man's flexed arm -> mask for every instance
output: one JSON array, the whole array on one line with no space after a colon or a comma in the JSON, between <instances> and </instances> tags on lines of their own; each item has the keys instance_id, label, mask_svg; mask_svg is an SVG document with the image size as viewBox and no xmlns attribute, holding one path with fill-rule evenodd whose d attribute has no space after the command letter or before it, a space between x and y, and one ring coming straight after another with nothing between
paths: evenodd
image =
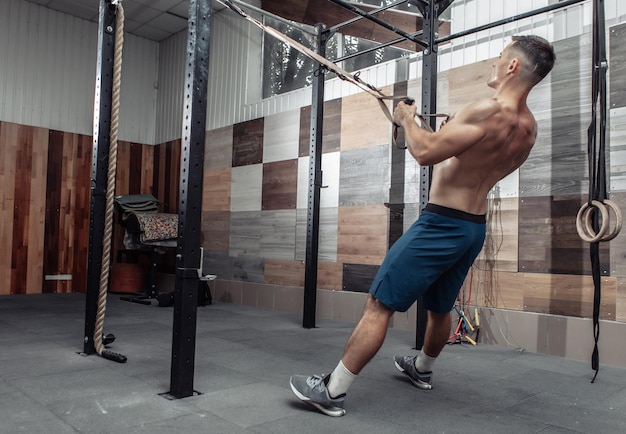
<instances>
[{"instance_id":1,"label":"man's flexed arm","mask_svg":"<svg viewBox=\"0 0 626 434\"><path fill-rule=\"evenodd\" d=\"M415 121L416 105L408 105L403 102L399 103L394 111L394 121L405 129L405 143L410 153L421 166L433 165L452 157L460 154L483 139L494 122L493 118L499 111L498 103L492 99L484 99L469 105L462 109L441 128L435 132L429 132L421 128Z\"/></svg>"}]
</instances>

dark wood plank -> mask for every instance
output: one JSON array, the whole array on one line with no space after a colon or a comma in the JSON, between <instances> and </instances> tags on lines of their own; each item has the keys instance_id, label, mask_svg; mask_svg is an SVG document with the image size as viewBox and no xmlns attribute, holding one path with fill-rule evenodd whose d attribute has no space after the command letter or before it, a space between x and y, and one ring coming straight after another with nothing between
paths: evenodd
<instances>
[{"instance_id":1,"label":"dark wood plank","mask_svg":"<svg viewBox=\"0 0 626 434\"><path fill-rule=\"evenodd\" d=\"M263 166L262 208L264 210L296 209L297 190L298 160L293 159L269 163L265 163Z\"/></svg>"},{"instance_id":2,"label":"dark wood plank","mask_svg":"<svg viewBox=\"0 0 626 434\"><path fill-rule=\"evenodd\" d=\"M263 155L263 142L264 120L262 118L235 124L233 127L233 150L232 161L233 167L242 166L261 163Z\"/></svg>"},{"instance_id":3,"label":"dark wood plank","mask_svg":"<svg viewBox=\"0 0 626 434\"><path fill-rule=\"evenodd\" d=\"M380 266L376 265L368 265L343 263L343 277L342 288L344 291L359 292L368 292L372 282L376 275Z\"/></svg>"},{"instance_id":4,"label":"dark wood plank","mask_svg":"<svg viewBox=\"0 0 626 434\"><path fill-rule=\"evenodd\" d=\"M13 230L11 278L11 286L13 293L22 294L27 293L28 253L28 240L31 181L32 177L31 169L33 154L33 133L31 127L20 125L17 132L15 169L16 175L14 198Z\"/></svg>"},{"instance_id":5,"label":"dark wood plank","mask_svg":"<svg viewBox=\"0 0 626 434\"><path fill-rule=\"evenodd\" d=\"M54 130L49 131L48 164L46 187L46 219L44 245L44 274L58 274L60 265L59 262L59 246L63 245L59 229L60 221L61 196L63 165L63 132ZM43 287L43 293L50 293L56 292L57 286L57 282L53 281L45 281Z\"/></svg>"}]
</instances>

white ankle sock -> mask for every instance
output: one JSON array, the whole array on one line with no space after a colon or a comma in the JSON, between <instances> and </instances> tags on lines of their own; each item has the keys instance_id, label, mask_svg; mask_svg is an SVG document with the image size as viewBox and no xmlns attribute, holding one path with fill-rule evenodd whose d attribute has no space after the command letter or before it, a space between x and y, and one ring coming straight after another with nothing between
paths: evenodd
<instances>
[{"instance_id":1,"label":"white ankle sock","mask_svg":"<svg viewBox=\"0 0 626 434\"><path fill-rule=\"evenodd\" d=\"M436 359L436 357L432 357L425 354L422 349L418 355L415 361L415 366L418 372L422 373L431 372L432 370L432 366Z\"/></svg>"},{"instance_id":2,"label":"white ankle sock","mask_svg":"<svg viewBox=\"0 0 626 434\"><path fill-rule=\"evenodd\" d=\"M356 375L349 371L344 365L341 360L331 375L329 382L327 386L330 397L336 397L340 395L345 394L349 388L356 377Z\"/></svg>"}]
</instances>

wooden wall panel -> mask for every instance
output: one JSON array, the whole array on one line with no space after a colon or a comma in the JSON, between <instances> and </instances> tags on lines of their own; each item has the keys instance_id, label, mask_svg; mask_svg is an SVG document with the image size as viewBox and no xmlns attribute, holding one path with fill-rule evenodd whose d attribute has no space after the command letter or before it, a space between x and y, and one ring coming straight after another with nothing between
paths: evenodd
<instances>
[{"instance_id":1,"label":"wooden wall panel","mask_svg":"<svg viewBox=\"0 0 626 434\"><path fill-rule=\"evenodd\" d=\"M47 164L49 130L42 128L32 127L32 156L31 167L29 215L27 240L28 251L26 263L26 294L40 293L42 289L44 245L43 240L45 236L45 212ZM86 220L85 216L81 214L81 194L84 194L83 187L91 185L87 182L77 182L75 186L76 194L75 193L76 206L74 228L75 236L74 257L75 270L73 274L73 279L80 279L81 275L78 265L80 264L79 247L87 241L87 237L79 232L81 228L80 224L84 224ZM81 176L80 164L86 162L78 152L76 157L76 175ZM81 282L73 280L73 289ZM86 253L82 252L82 258L85 264ZM86 196L89 197L89 189Z\"/></svg>"},{"instance_id":2,"label":"wooden wall panel","mask_svg":"<svg viewBox=\"0 0 626 434\"><path fill-rule=\"evenodd\" d=\"M488 215L487 236L483 248L476 261L476 265L482 269L493 269L501 271L510 271L514 272L518 271L518 235L519 203L518 198L511 198L507 199L491 199L489 208L493 211Z\"/></svg>"},{"instance_id":3,"label":"wooden wall panel","mask_svg":"<svg viewBox=\"0 0 626 434\"><path fill-rule=\"evenodd\" d=\"M228 253L229 249L230 227L230 211L209 211L207 212L203 212L202 223L202 246L206 251L221 252Z\"/></svg>"},{"instance_id":4,"label":"wooden wall panel","mask_svg":"<svg viewBox=\"0 0 626 434\"><path fill-rule=\"evenodd\" d=\"M334 290L342 290L343 272L343 267L341 263L333 262L318 262L318 271L317 275L318 279L317 286L319 289Z\"/></svg>"},{"instance_id":5,"label":"wooden wall panel","mask_svg":"<svg viewBox=\"0 0 626 434\"><path fill-rule=\"evenodd\" d=\"M263 146L263 163L268 163L277 161L294 159L298 157L299 147L299 136L300 130L299 126L300 118L300 110L289 111L269 116L264 119Z\"/></svg>"},{"instance_id":6,"label":"wooden wall panel","mask_svg":"<svg viewBox=\"0 0 626 434\"><path fill-rule=\"evenodd\" d=\"M236 124L233 127L233 148L232 161L233 167L262 163L263 153L263 143L264 119L261 118Z\"/></svg>"},{"instance_id":7,"label":"wooden wall panel","mask_svg":"<svg viewBox=\"0 0 626 434\"><path fill-rule=\"evenodd\" d=\"M537 141L528 159L520 169L520 197L580 194L587 192L588 184L586 131L590 120L591 68L591 54L590 39L586 36L566 39L555 43L555 49L558 54L558 60L550 76L551 86L543 91L541 99L551 102L546 110L535 113L539 129Z\"/></svg>"},{"instance_id":8,"label":"wooden wall panel","mask_svg":"<svg viewBox=\"0 0 626 434\"><path fill-rule=\"evenodd\" d=\"M204 170L227 168L232 168L233 146L233 125L224 127L206 132L205 139L205 165Z\"/></svg>"},{"instance_id":9,"label":"wooden wall panel","mask_svg":"<svg viewBox=\"0 0 626 434\"><path fill-rule=\"evenodd\" d=\"M75 187L74 236L74 264L72 284L72 291L77 292L86 292L89 243L90 213L91 189L91 184L86 181L91 179L92 163L92 148L93 140L91 136L85 135L80 135L78 139L78 147L76 155L75 168L75 172L77 181ZM146 168L146 172L151 172L151 168Z\"/></svg>"},{"instance_id":10,"label":"wooden wall panel","mask_svg":"<svg viewBox=\"0 0 626 434\"><path fill-rule=\"evenodd\" d=\"M181 140L175 140L157 146L154 153L154 158L155 164L153 176L153 195L162 202L162 212L167 213L178 213L179 188L180 170L181 144Z\"/></svg>"},{"instance_id":11,"label":"wooden wall panel","mask_svg":"<svg viewBox=\"0 0 626 434\"><path fill-rule=\"evenodd\" d=\"M231 206L231 175L232 169L228 168L222 169L204 170L203 194L202 212L213 211L229 211Z\"/></svg>"},{"instance_id":12,"label":"wooden wall panel","mask_svg":"<svg viewBox=\"0 0 626 434\"><path fill-rule=\"evenodd\" d=\"M320 208L319 224L318 247L318 261L337 261L337 236L338 214L338 207L333 208ZM305 260L306 255L307 229L307 209L297 209L295 259Z\"/></svg>"},{"instance_id":13,"label":"wooden wall panel","mask_svg":"<svg viewBox=\"0 0 626 434\"><path fill-rule=\"evenodd\" d=\"M2 207L0 209L0 248L5 252L0 260L0 283L2 287L0 294L13 294L40 293L43 280L43 269L45 206L46 191L45 186L47 171L46 163L48 156L48 130L3 122L0 125L0 174Z\"/></svg>"},{"instance_id":14,"label":"wooden wall panel","mask_svg":"<svg viewBox=\"0 0 626 434\"><path fill-rule=\"evenodd\" d=\"M232 181L231 188L231 212L250 211L262 210L263 164L256 164L243 167L233 167L231 176Z\"/></svg>"},{"instance_id":15,"label":"wooden wall panel","mask_svg":"<svg viewBox=\"0 0 626 434\"><path fill-rule=\"evenodd\" d=\"M622 192L626 191L626 107L621 107L610 110L609 125L609 131L607 135L609 139L610 148L610 168L608 169L610 176L609 187L611 192Z\"/></svg>"},{"instance_id":16,"label":"wooden wall panel","mask_svg":"<svg viewBox=\"0 0 626 434\"><path fill-rule=\"evenodd\" d=\"M341 138L341 119L342 105L341 98L324 102L323 132L322 143L322 153L339 151ZM300 109L299 157L310 155L310 136L311 114L311 106L306 106Z\"/></svg>"},{"instance_id":17,"label":"wooden wall panel","mask_svg":"<svg viewBox=\"0 0 626 434\"><path fill-rule=\"evenodd\" d=\"M232 270L234 279L240 281L258 283L263 283L264 277L264 259L260 257L250 256L240 256L233 258L233 263Z\"/></svg>"},{"instance_id":18,"label":"wooden wall panel","mask_svg":"<svg viewBox=\"0 0 626 434\"><path fill-rule=\"evenodd\" d=\"M31 182L31 163L33 156L33 150L32 129L24 126L19 126L17 132L15 144L16 148L15 171L16 175L14 199L14 207L13 238L11 255L12 259L11 280L11 286L15 293L27 293L26 280L28 272L28 241L30 202L30 188L28 188Z\"/></svg>"},{"instance_id":19,"label":"wooden wall panel","mask_svg":"<svg viewBox=\"0 0 626 434\"><path fill-rule=\"evenodd\" d=\"M583 242L578 236L575 225L575 218L581 205L586 199L581 196L562 196L560 197L529 197L520 201L519 220L519 270L525 272L567 274L577 275L584 274L590 274L590 265L588 244ZM601 269L610 275L609 266L609 247L603 242L600 247Z\"/></svg>"},{"instance_id":20,"label":"wooden wall panel","mask_svg":"<svg viewBox=\"0 0 626 434\"><path fill-rule=\"evenodd\" d=\"M616 301L616 315L615 320L621 322L626 322L626 279L619 277L621 278L617 278Z\"/></svg>"},{"instance_id":21,"label":"wooden wall panel","mask_svg":"<svg viewBox=\"0 0 626 434\"><path fill-rule=\"evenodd\" d=\"M85 290L86 270L86 253L88 244L89 196L90 192L85 186L89 186L91 159L91 138L87 136L50 130L48 152L48 170L46 184L46 221L43 258L44 274L51 275L67 274L72 276L72 280L50 280L44 282L43 292L69 292ZM87 231L78 231L86 227Z\"/></svg>"},{"instance_id":22,"label":"wooden wall panel","mask_svg":"<svg viewBox=\"0 0 626 434\"><path fill-rule=\"evenodd\" d=\"M387 228L388 224L387 209L383 204L375 206L351 207L340 207L338 217L337 261L343 263L380 265L387 251Z\"/></svg>"},{"instance_id":23,"label":"wooden wall panel","mask_svg":"<svg viewBox=\"0 0 626 434\"><path fill-rule=\"evenodd\" d=\"M304 261L270 259L266 259L265 264L264 273L265 283L286 286L294 286L303 287L305 270Z\"/></svg>"},{"instance_id":24,"label":"wooden wall panel","mask_svg":"<svg viewBox=\"0 0 626 434\"><path fill-rule=\"evenodd\" d=\"M609 242L610 252L610 264L611 276L622 278L626 277L626 230L623 228L619 235L611 241ZM620 209L623 215L626 213L626 193L624 192L611 193L610 198ZM610 229L614 228L615 220L613 213L611 213L610 222ZM626 316L626 309L624 313Z\"/></svg>"},{"instance_id":25,"label":"wooden wall panel","mask_svg":"<svg viewBox=\"0 0 626 434\"><path fill-rule=\"evenodd\" d=\"M278 259L295 260L296 218L296 209L292 210L278 210L262 211L260 222L260 256L267 259Z\"/></svg>"},{"instance_id":26,"label":"wooden wall panel","mask_svg":"<svg viewBox=\"0 0 626 434\"><path fill-rule=\"evenodd\" d=\"M86 292L90 206L93 138L89 136L15 124L0 122L0 182L3 187L0 191L0 248L9 253L0 257L0 294L22 293ZM147 192L152 191L154 152L157 147L125 142L119 142L116 194ZM160 167L171 174L171 167L175 166L176 187L168 191L178 195L178 161L165 163ZM169 153L169 158L179 158L175 150Z\"/></svg>"},{"instance_id":27,"label":"wooden wall panel","mask_svg":"<svg viewBox=\"0 0 626 434\"><path fill-rule=\"evenodd\" d=\"M263 228L261 211L243 211L241 212L232 212L230 222L229 255L233 257L244 256L260 256L261 248L261 233Z\"/></svg>"},{"instance_id":28,"label":"wooden wall panel","mask_svg":"<svg viewBox=\"0 0 626 434\"><path fill-rule=\"evenodd\" d=\"M480 98L491 98L495 90L487 86L492 70L493 59L491 59L448 70L448 91L447 110L450 114L454 114L461 108L470 102ZM437 111L444 111L444 105Z\"/></svg>"},{"instance_id":29,"label":"wooden wall panel","mask_svg":"<svg viewBox=\"0 0 626 434\"><path fill-rule=\"evenodd\" d=\"M131 142L119 141L118 143L116 172L115 191L115 195L125 195L130 194L131 189L130 186L131 169L130 165L131 157Z\"/></svg>"},{"instance_id":30,"label":"wooden wall panel","mask_svg":"<svg viewBox=\"0 0 626 434\"><path fill-rule=\"evenodd\" d=\"M390 175L390 153L389 144L341 152L340 167L339 206L346 206L381 205L389 201Z\"/></svg>"},{"instance_id":31,"label":"wooden wall panel","mask_svg":"<svg viewBox=\"0 0 626 434\"><path fill-rule=\"evenodd\" d=\"M379 265L373 265L353 264L343 263L343 277L342 288L344 291L359 292L367 293L380 267Z\"/></svg>"},{"instance_id":32,"label":"wooden wall panel","mask_svg":"<svg viewBox=\"0 0 626 434\"><path fill-rule=\"evenodd\" d=\"M362 92L357 94L345 97L341 107L341 142L340 147L342 151L352 150L356 149L384 144L389 144L391 140L391 124L379 106L377 99L365 92ZM382 88L383 93L387 94L391 94L391 89L388 85L387 87ZM389 102L386 102L389 108Z\"/></svg>"},{"instance_id":33,"label":"wooden wall panel","mask_svg":"<svg viewBox=\"0 0 626 434\"><path fill-rule=\"evenodd\" d=\"M591 318L593 310L593 296L594 288L591 276L558 275L550 274L534 274L526 273L524 277L524 307L527 311L559 315ZM617 278L607 277L602 277L602 295L600 311L600 318L614 320L615 316L617 285Z\"/></svg>"},{"instance_id":34,"label":"wooden wall panel","mask_svg":"<svg viewBox=\"0 0 626 434\"><path fill-rule=\"evenodd\" d=\"M609 102L611 108L626 107L626 47L624 43L626 39L626 24L621 24L610 28L609 35L609 45L608 49L609 53L609 80Z\"/></svg>"},{"instance_id":35,"label":"wooden wall panel","mask_svg":"<svg viewBox=\"0 0 626 434\"><path fill-rule=\"evenodd\" d=\"M262 210L295 209L297 200L298 168L298 159L294 159L263 164L262 187Z\"/></svg>"},{"instance_id":36,"label":"wooden wall panel","mask_svg":"<svg viewBox=\"0 0 626 434\"><path fill-rule=\"evenodd\" d=\"M59 251L59 246L64 245L63 242L60 220L61 212L61 191L63 167L63 158L64 136L62 132L58 131L50 131L49 139L48 168L46 186L46 220L44 244L44 273L48 275L53 275L62 274ZM44 283L43 290L44 293L57 292L59 285L57 281L48 281Z\"/></svg>"},{"instance_id":37,"label":"wooden wall panel","mask_svg":"<svg viewBox=\"0 0 626 434\"><path fill-rule=\"evenodd\" d=\"M13 223L15 192L15 160L17 151L17 147L12 144L15 143L17 135L17 125L5 122L0 122L0 185L2 185L0 192L0 249L4 252L12 252L13 234ZM11 255L5 254L0 255L0 294L9 294L12 292L11 281Z\"/></svg>"},{"instance_id":38,"label":"wooden wall panel","mask_svg":"<svg viewBox=\"0 0 626 434\"><path fill-rule=\"evenodd\" d=\"M154 179L153 175L154 167L154 162L155 146L144 145L140 145L142 150L141 157L141 161L136 163L139 170L136 170L141 173L141 182L139 191L143 193L153 192L153 183Z\"/></svg>"}]
</instances>

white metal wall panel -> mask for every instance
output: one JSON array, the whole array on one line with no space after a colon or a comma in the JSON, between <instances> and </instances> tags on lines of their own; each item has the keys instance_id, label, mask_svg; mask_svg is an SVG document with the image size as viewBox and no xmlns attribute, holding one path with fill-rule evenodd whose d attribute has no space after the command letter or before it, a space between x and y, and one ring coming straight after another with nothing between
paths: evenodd
<instances>
[{"instance_id":1,"label":"white metal wall panel","mask_svg":"<svg viewBox=\"0 0 626 434\"><path fill-rule=\"evenodd\" d=\"M159 47L158 90L156 119L156 143L163 143L180 138L182 133L182 120L185 70L187 31L183 31L161 42Z\"/></svg>"},{"instance_id":2,"label":"white metal wall panel","mask_svg":"<svg viewBox=\"0 0 626 434\"><path fill-rule=\"evenodd\" d=\"M82 134L93 134L93 106L97 42L97 24L77 18L22 0L1 0L0 5L0 99L0 120ZM154 143L156 92L155 86L158 44L126 34L125 41L122 80L120 139L144 143Z\"/></svg>"}]
</instances>

